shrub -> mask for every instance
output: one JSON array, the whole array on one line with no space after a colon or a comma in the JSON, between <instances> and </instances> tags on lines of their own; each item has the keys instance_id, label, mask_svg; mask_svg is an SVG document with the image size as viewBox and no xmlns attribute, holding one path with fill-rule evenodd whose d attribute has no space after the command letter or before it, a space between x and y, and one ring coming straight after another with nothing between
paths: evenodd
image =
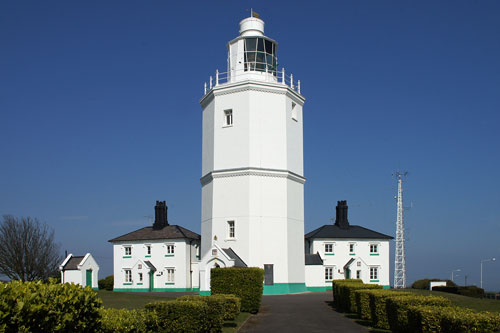
<instances>
[{"instance_id":1,"label":"shrub","mask_svg":"<svg viewBox=\"0 0 500 333\"><path fill-rule=\"evenodd\" d=\"M160 332L217 332L221 330L223 321L221 317L214 317L215 311L211 311L206 302L195 300L187 300L179 301L176 300L172 301L167 301L148 303L145 307L146 311L155 312L156 327L151 327L154 325L149 325L153 331Z\"/></svg>"},{"instance_id":2,"label":"shrub","mask_svg":"<svg viewBox=\"0 0 500 333\"><path fill-rule=\"evenodd\" d=\"M115 276L111 275L103 279L98 280L98 286L100 290L106 290L111 291L113 290L114 282L114 277Z\"/></svg>"},{"instance_id":3,"label":"shrub","mask_svg":"<svg viewBox=\"0 0 500 333\"><path fill-rule=\"evenodd\" d=\"M368 289L382 289L382 286L378 285L368 284L364 284L358 281L360 280L336 280L333 284L334 301L334 305L339 311L346 312L357 312L356 299L355 290Z\"/></svg>"},{"instance_id":4,"label":"shrub","mask_svg":"<svg viewBox=\"0 0 500 333\"><path fill-rule=\"evenodd\" d=\"M433 281L446 281L446 286L456 286L456 285L453 281L449 280L437 279L423 279L413 282L413 283L411 287L413 289L422 289L429 290L430 288L430 282Z\"/></svg>"},{"instance_id":5,"label":"shrub","mask_svg":"<svg viewBox=\"0 0 500 333\"><path fill-rule=\"evenodd\" d=\"M155 313L142 310L114 309L106 309L102 308L100 311L101 315L101 331L104 333L111 333L115 332L119 333L144 332L151 332L155 330L148 329L148 323L155 322L152 317Z\"/></svg>"},{"instance_id":6,"label":"shrub","mask_svg":"<svg viewBox=\"0 0 500 333\"><path fill-rule=\"evenodd\" d=\"M449 306L452 304L450 300L444 297L428 296L416 295L398 294L387 299L386 303L387 307L387 316L390 329L394 332L407 332L409 329L407 311L409 306L421 305L444 306Z\"/></svg>"},{"instance_id":7,"label":"shrub","mask_svg":"<svg viewBox=\"0 0 500 333\"><path fill-rule=\"evenodd\" d=\"M213 295L222 294L232 294L241 299L241 311L253 313L257 313L260 307L263 289L264 270L259 268L237 268L232 267L228 268L215 268L211 270L211 291Z\"/></svg>"},{"instance_id":8,"label":"shrub","mask_svg":"<svg viewBox=\"0 0 500 333\"><path fill-rule=\"evenodd\" d=\"M434 287L433 289L434 291L438 291L450 293L457 294L465 296L478 298L482 298L485 296L484 289L476 287L477 286L444 286L440 286L438 287Z\"/></svg>"},{"instance_id":9,"label":"shrub","mask_svg":"<svg viewBox=\"0 0 500 333\"><path fill-rule=\"evenodd\" d=\"M225 314L225 301L223 298L214 296L187 295L186 295L176 299L176 301L182 302L187 301L204 302L208 307L208 315L211 322L209 326L211 329L216 330L217 327L221 327L223 325Z\"/></svg>"},{"instance_id":10,"label":"shrub","mask_svg":"<svg viewBox=\"0 0 500 333\"><path fill-rule=\"evenodd\" d=\"M233 295L225 295L219 294L221 295L212 295L212 297L221 297L224 301L224 310L225 308L224 320L234 320L239 314L241 310L241 300L237 297Z\"/></svg>"},{"instance_id":11,"label":"shrub","mask_svg":"<svg viewBox=\"0 0 500 333\"><path fill-rule=\"evenodd\" d=\"M39 281L31 282L12 281L8 283L0 283L0 331L21 332L48 332L55 331L78 332L92 332L99 329L100 321L100 315L99 310L102 306L102 302L90 287L83 288L79 285L69 284L43 283Z\"/></svg>"},{"instance_id":12,"label":"shrub","mask_svg":"<svg viewBox=\"0 0 500 333\"><path fill-rule=\"evenodd\" d=\"M409 332L448 332L452 333L469 332L494 332L500 329L500 314L487 312L477 313L469 309L460 307L413 306L409 306L408 310Z\"/></svg>"}]
</instances>

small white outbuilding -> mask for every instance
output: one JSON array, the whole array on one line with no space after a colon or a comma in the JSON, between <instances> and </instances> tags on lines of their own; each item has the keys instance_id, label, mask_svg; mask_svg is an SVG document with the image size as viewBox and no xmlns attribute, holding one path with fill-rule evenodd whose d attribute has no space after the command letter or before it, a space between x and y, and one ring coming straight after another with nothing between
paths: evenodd
<instances>
[{"instance_id":1,"label":"small white outbuilding","mask_svg":"<svg viewBox=\"0 0 500 333\"><path fill-rule=\"evenodd\" d=\"M84 256L75 256L72 254L68 255L59 267L61 274L61 283L73 283L81 285L84 287L89 286L94 290L98 290L98 276L99 266L91 254L89 252Z\"/></svg>"}]
</instances>

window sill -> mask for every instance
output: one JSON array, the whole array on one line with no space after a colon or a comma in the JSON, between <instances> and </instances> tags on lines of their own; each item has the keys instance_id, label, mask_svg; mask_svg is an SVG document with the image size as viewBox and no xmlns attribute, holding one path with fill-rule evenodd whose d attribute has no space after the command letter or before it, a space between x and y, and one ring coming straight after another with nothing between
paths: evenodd
<instances>
[{"instance_id":1,"label":"window sill","mask_svg":"<svg viewBox=\"0 0 500 333\"><path fill-rule=\"evenodd\" d=\"M237 238L226 238L225 241L237 241Z\"/></svg>"},{"instance_id":2,"label":"window sill","mask_svg":"<svg viewBox=\"0 0 500 333\"><path fill-rule=\"evenodd\" d=\"M137 285L143 285L143 283L137 283Z\"/></svg>"},{"instance_id":3,"label":"window sill","mask_svg":"<svg viewBox=\"0 0 500 333\"><path fill-rule=\"evenodd\" d=\"M325 255L336 255L333 253L325 253Z\"/></svg>"},{"instance_id":4,"label":"window sill","mask_svg":"<svg viewBox=\"0 0 500 333\"><path fill-rule=\"evenodd\" d=\"M325 280L325 283L332 283L333 280Z\"/></svg>"},{"instance_id":5,"label":"window sill","mask_svg":"<svg viewBox=\"0 0 500 333\"><path fill-rule=\"evenodd\" d=\"M131 258L133 256L124 256L121 258Z\"/></svg>"},{"instance_id":6,"label":"window sill","mask_svg":"<svg viewBox=\"0 0 500 333\"><path fill-rule=\"evenodd\" d=\"M379 282L379 280L370 280L370 282Z\"/></svg>"},{"instance_id":7,"label":"window sill","mask_svg":"<svg viewBox=\"0 0 500 333\"><path fill-rule=\"evenodd\" d=\"M168 282L166 283L164 284L166 285L175 285L175 282Z\"/></svg>"},{"instance_id":8,"label":"window sill","mask_svg":"<svg viewBox=\"0 0 500 333\"><path fill-rule=\"evenodd\" d=\"M377 253L370 253L370 256L379 256L379 254Z\"/></svg>"},{"instance_id":9,"label":"window sill","mask_svg":"<svg viewBox=\"0 0 500 333\"><path fill-rule=\"evenodd\" d=\"M150 258L152 256L150 255L145 255L146 258Z\"/></svg>"},{"instance_id":10,"label":"window sill","mask_svg":"<svg viewBox=\"0 0 500 333\"><path fill-rule=\"evenodd\" d=\"M173 257L176 255L172 254L166 254L165 257Z\"/></svg>"},{"instance_id":11,"label":"window sill","mask_svg":"<svg viewBox=\"0 0 500 333\"><path fill-rule=\"evenodd\" d=\"M234 127L233 126L233 124L229 125L223 125L222 128Z\"/></svg>"},{"instance_id":12,"label":"window sill","mask_svg":"<svg viewBox=\"0 0 500 333\"><path fill-rule=\"evenodd\" d=\"M351 253L348 255L353 256L355 255L355 253Z\"/></svg>"},{"instance_id":13,"label":"window sill","mask_svg":"<svg viewBox=\"0 0 500 333\"><path fill-rule=\"evenodd\" d=\"M123 285L131 285L134 283L130 282L127 282L123 283Z\"/></svg>"}]
</instances>

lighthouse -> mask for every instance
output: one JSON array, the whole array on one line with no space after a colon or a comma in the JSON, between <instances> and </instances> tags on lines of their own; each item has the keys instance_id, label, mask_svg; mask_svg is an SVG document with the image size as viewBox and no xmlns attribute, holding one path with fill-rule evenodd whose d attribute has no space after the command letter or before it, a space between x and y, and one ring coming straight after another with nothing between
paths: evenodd
<instances>
[{"instance_id":1,"label":"lighthouse","mask_svg":"<svg viewBox=\"0 0 500 333\"><path fill-rule=\"evenodd\" d=\"M228 43L227 71L215 73L205 85L205 92L200 102L203 111L202 160L202 201L200 281L200 293L207 293L210 289L210 269L214 267L259 267L265 269L264 294L285 294L306 291L304 266L304 186L305 180L303 166L303 107L305 99L300 92L300 81L296 81L284 69L278 70L277 42L264 34L264 21L255 17L247 17L239 23L239 35Z\"/></svg>"}]
</instances>

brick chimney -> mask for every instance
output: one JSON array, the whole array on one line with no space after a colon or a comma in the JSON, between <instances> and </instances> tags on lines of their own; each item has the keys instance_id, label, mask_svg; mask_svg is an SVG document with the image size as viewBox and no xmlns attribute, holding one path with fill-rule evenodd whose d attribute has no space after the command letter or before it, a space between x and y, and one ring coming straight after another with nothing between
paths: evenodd
<instances>
[{"instance_id":1,"label":"brick chimney","mask_svg":"<svg viewBox=\"0 0 500 333\"><path fill-rule=\"evenodd\" d=\"M153 225L153 229L158 230L164 228L164 227L169 225L168 223L168 219L167 214L168 208L166 205L166 201L156 201L155 212L155 220Z\"/></svg>"},{"instance_id":2,"label":"brick chimney","mask_svg":"<svg viewBox=\"0 0 500 333\"><path fill-rule=\"evenodd\" d=\"M342 201L338 201L337 203L336 212L336 216L335 225L336 225L342 229L347 229L349 228L348 215L348 209L347 202L348 201L344 200Z\"/></svg>"}]
</instances>

